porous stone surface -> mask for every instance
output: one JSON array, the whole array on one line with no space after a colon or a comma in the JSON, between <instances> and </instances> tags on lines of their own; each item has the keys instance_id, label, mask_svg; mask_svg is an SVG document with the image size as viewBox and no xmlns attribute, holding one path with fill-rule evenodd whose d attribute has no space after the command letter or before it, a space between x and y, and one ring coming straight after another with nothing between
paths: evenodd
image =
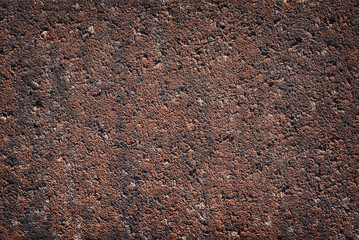
<instances>
[{"instance_id":1,"label":"porous stone surface","mask_svg":"<svg viewBox=\"0 0 359 240\"><path fill-rule=\"evenodd\" d=\"M359 4L357 0L282 0L252 1L100 0L92 1L48 0L9 1L1 0L0 8L0 239L359 239L358 192L359 177L358 150L359 74L358 70Z\"/></svg>"}]
</instances>

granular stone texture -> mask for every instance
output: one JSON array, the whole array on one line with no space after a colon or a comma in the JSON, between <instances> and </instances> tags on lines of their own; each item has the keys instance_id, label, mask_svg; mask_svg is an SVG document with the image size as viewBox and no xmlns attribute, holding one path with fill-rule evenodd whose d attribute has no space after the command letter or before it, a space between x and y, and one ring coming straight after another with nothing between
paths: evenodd
<instances>
[{"instance_id":1,"label":"granular stone texture","mask_svg":"<svg viewBox=\"0 0 359 240\"><path fill-rule=\"evenodd\" d=\"M359 2L355 0L268 0L238 1L198 0L185 1L167 0L95 0L91 1L51 0L0 0L0 239L286 239L359 239L359 127L359 63Z\"/></svg>"}]
</instances>

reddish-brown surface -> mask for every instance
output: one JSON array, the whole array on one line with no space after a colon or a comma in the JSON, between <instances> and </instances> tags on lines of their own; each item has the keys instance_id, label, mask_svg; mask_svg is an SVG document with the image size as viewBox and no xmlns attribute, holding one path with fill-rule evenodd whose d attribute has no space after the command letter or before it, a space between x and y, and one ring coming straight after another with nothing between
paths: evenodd
<instances>
[{"instance_id":1,"label":"reddish-brown surface","mask_svg":"<svg viewBox=\"0 0 359 240\"><path fill-rule=\"evenodd\" d=\"M0 239L285 239L359 239L358 192L358 120L359 106L358 69L359 1L289 1L116 1L65 1L58 0L4 1L0 3L0 162Z\"/></svg>"}]
</instances>

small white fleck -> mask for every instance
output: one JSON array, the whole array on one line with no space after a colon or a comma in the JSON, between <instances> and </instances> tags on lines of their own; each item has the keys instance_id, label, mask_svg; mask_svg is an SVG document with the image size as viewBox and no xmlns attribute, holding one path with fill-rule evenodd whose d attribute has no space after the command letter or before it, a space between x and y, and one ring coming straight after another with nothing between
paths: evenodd
<instances>
[{"instance_id":1,"label":"small white fleck","mask_svg":"<svg viewBox=\"0 0 359 240\"><path fill-rule=\"evenodd\" d=\"M95 32L94 28L95 27L91 26L88 28L88 32L92 34L96 33Z\"/></svg>"},{"instance_id":2,"label":"small white fleck","mask_svg":"<svg viewBox=\"0 0 359 240\"><path fill-rule=\"evenodd\" d=\"M74 7L75 7L76 10L80 10L80 6L77 2Z\"/></svg>"},{"instance_id":3,"label":"small white fleck","mask_svg":"<svg viewBox=\"0 0 359 240\"><path fill-rule=\"evenodd\" d=\"M44 31L39 35L43 38L46 37L48 35L48 31Z\"/></svg>"},{"instance_id":4,"label":"small white fleck","mask_svg":"<svg viewBox=\"0 0 359 240\"><path fill-rule=\"evenodd\" d=\"M266 225L270 227L272 226L272 223L270 219L268 218L265 222Z\"/></svg>"},{"instance_id":5,"label":"small white fleck","mask_svg":"<svg viewBox=\"0 0 359 240\"><path fill-rule=\"evenodd\" d=\"M156 69L162 68L163 64L161 63L156 64L153 68Z\"/></svg>"},{"instance_id":6,"label":"small white fleck","mask_svg":"<svg viewBox=\"0 0 359 240\"><path fill-rule=\"evenodd\" d=\"M80 235L79 234L75 234L74 236L74 240L81 240L82 239Z\"/></svg>"},{"instance_id":7,"label":"small white fleck","mask_svg":"<svg viewBox=\"0 0 359 240\"><path fill-rule=\"evenodd\" d=\"M11 222L13 226L17 226L21 224L19 221L15 220L11 220Z\"/></svg>"},{"instance_id":8,"label":"small white fleck","mask_svg":"<svg viewBox=\"0 0 359 240\"><path fill-rule=\"evenodd\" d=\"M201 106L202 106L204 102L200 97L197 101L200 105Z\"/></svg>"}]
</instances>

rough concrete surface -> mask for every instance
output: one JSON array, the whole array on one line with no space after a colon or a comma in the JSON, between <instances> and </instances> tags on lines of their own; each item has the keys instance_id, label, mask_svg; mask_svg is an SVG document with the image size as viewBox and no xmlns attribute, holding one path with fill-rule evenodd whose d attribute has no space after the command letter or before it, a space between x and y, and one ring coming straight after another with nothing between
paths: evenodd
<instances>
[{"instance_id":1,"label":"rough concrete surface","mask_svg":"<svg viewBox=\"0 0 359 240\"><path fill-rule=\"evenodd\" d=\"M0 239L275 239L359 239L359 138L359 70L359 2L355 0L253 0L249 1L104 0L83 1L57 0L0 0Z\"/></svg>"}]
</instances>

